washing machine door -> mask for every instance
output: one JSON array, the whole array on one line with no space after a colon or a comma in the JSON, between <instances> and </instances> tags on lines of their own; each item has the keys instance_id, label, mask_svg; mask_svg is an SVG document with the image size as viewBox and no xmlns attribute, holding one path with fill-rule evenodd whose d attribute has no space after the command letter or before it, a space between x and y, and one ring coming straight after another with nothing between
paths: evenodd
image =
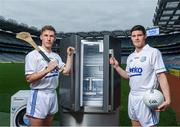
<instances>
[{"instance_id":1,"label":"washing machine door","mask_svg":"<svg viewBox=\"0 0 180 127\"><path fill-rule=\"evenodd\" d=\"M26 105L22 106L19 110L18 109L14 116L13 122L13 126L18 127L25 126L29 126L29 120L27 116L26 115Z\"/></svg>"}]
</instances>

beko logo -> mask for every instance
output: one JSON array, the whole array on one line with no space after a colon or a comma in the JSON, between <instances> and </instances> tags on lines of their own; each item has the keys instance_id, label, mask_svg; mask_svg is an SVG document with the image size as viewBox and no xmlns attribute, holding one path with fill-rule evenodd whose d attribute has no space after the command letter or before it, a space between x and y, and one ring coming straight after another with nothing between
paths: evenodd
<instances>
[{"instance_id":1,"label":"beko logo","mask_svg":"<svg viewBox=\"0 0 180 127\"><path fill-rule=\"evenodd\" d=\"M129 72L131 73L130 77L134 76L138 76L142 75L143 69L139 67L132 67L134 68L129 68Z\"/></svg>"},{"instance_id":2,"label":"beko logo","mask_svg":"<svg viewBox=\"0 0 180 127\"><path fill-rule=\"evenodd\" d=\"M142 68L132 67L134 68L129 68L129 71L132 73L142 73L143 69Z\"/></svg>"}]
</instances>

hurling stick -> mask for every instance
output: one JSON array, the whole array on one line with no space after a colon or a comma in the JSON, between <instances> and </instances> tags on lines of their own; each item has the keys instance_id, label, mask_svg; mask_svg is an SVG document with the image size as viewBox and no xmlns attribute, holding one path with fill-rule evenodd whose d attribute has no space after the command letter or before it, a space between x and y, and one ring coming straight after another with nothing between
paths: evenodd
<instances>
[{"instance_id":1,"label":"hurling stick","mask_svg":"<svg viewBox=\"0 0 180 127\"><path fill-rule=\"evenodd\" d=\"M17 33L16 38L20 39L28 43L29 44L41 54L44 59L48 62L52 61L45 55L43 51L40 50L40 49L34 41L31 36L30 33L26 32L19 32L21 33ZM57 68L60 72L64 69L61 67L60 69L57 65L56 70Z\"/></svg>"}]
</instances>

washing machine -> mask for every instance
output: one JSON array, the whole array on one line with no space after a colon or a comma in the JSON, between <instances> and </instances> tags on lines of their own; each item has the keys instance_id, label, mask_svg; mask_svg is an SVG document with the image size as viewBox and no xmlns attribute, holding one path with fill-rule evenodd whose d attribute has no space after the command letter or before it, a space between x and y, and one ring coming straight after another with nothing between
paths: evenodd
<instances>
[{"instance_id":1,"label":"washing machine","mask_svg":"<svg viewBox=\"0 0 180 127\"><path fill-rule=\"evenodd\" d=\"M29 121L25 114L26 114L26 108L27 102L30 92L30 90L21 90L17 92L12 96L11 97L11 102L10 117L10 126L13 127L27 126L29 125Z\"/></svg>"}]
</instances>

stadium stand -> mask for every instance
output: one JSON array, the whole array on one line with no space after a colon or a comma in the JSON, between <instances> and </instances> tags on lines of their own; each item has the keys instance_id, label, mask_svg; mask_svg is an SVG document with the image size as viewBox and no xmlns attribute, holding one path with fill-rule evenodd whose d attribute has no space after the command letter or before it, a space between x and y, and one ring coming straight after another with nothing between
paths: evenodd
<instances>
[{"instance_id":1,"label":"stadium stand","mask_svg":"<svg viewBox=\"0 0 180 127\"><path fill-rule=\"evenodd\" d=\"M0 32L0 62L24 62L25 55L32 50L34 49L29 45L30 44L24 42L24 41L16 39L16 34L11 32L7 32L2 30ZM58 52L59 40L60 39L57 39L55 45L53 47L53 51ZM39 46L40 44L40 39L38 37L34 36L33 35L33 39Z\"/></svg>"},{"instance_id":2,"label":"stadium stand","mask_svg":"<svg viewBox=\"0 0 180 127\"><path fill-rule=\"evenodd\" d=\"M2 31L0 31L0 53L1 51L0 58L0 62L22 62L24 61L24 57L27 52L33 49L28 45L29 44L23 43L24 42L18 40L15 38L15 34Z\"/></svg>"},{"instance_id":3,"label":"stadium stand","mask_svg":"<svg viewBox=\"0 0 180 127\"><path fill-rule=\"evenodd\" d=\"M154 26L158 26L160 28L160 32L161 34L165 34L169 36L170 37L166 38L163 36L162 35L164 41L160 41L163 43L160 45L158 45L158 46L164 55L165 62L168 69L170 73L179 77L180 67L180 38L179 34L174 34L176 33L180 33L180 1L178 0L158 0L157 6L155 10L153 21Z\"/></svg>"},{"instance_id":4,"label":"stadium stand","mask_svg":"<svg viewBox=\"0 0 180 127\"><path fill-rule=\"evenodd\" d=\"M7 19L7 20L2 16L0 16L0 29L7 31L11 31L13 33L17 33L23 31L25 31L31 33L33 35L37 35L38 37L40 33L38 29L35 27L34 26L28 27L29 26L23 23L18 24L17 21L16 21L13 19Z\"/></svg>"},{"instance_id":5,"label":"stadium stand","mask_svg":"<svg viewBox=\"0 0 180 127\"><path fill-rule=\"evenodd\" d=\"M175 65L175 64L179 65L179 58L175 58L180 54L180 33L176 33L178 34L172 34L155 36L151 36L147 38L147 43L152 46L158 48L162 53L164 57L166 63L169 64L170 61L172 65L172 60L170 59L174 58L175 59L173 60L178 62L173 64ZM24 57L22 57L30 51L32 50L32 48L29 44L25 43L22 41L15 38L16 33L12 33L0 30L0 52L7 54L9 53L8 57L12 58L14 57L10 55L19 54L15 57L17 57L18 61L24 61ZM121 39L122 53L121 55L123 56L121 63L126 63L126 57L134 50L130 37L126 37L122 36L124 37L118 37ZM69 34L65 36L67 37L73 35L71 34L76 34L84 38L93 36L98 37L98 33L92 32L91 31L91 36L87 33L83 32L85 33L67 33ZM58 48L60 45L60 39L57 39L57 44L56 42L53 49L58 52ZM1 61L7 60L5 61L9 62L14 60L6 59L4 57L4 55L1 55L0 60ZM34 36L33 35L33 39L39 44L40 44L40 40L38 37ZM109 32L108 34L112 34L111 35L113 34ZM173 67L171 66L173 65L169 66L167 67ZM102 35L101 33L100 38Z\"/></svg>"},{"instance_id":6,"label":"stadium stand","mask_svg":"<svg viewBox=\"0 0 180 127\"><path fill-rule=\"evenodd\" d=\"M160 28L160 32L163 33L171 33L180 32L180 9L179 11L180 7L180 1L178 0L158 0L157 7L156 7L153 20L154 26L159 26Z\"/></svg>"},{"instance_id":7,"label":"stadium stand","mask_svg":"<svg viewBox=\"0 0 180 127\"><path fill-rule=\"evenodd\" d=\"M161 51L163 55L167 55L167 57L164 57L168 64L170 57L174 57L180 54L180 33L175 34L161 35L155 36L151 36L147 38L147 43L152 46L157 48ZM32 50L32 48L29 44L25 43L22 41L15 38L16 33L8 32L1 30L0 33L0 51L6 53L14 53L24 55L28 53L28 52ZM126 57L134 50L130 37L125 36L117 35L118 32L116 31L116 36L121 39L122 52L122 56L124 56ZM91 37L102 37L103 35L101 31L101 34L98 34L98 32L84 33L86 32L80 32L78 33L66 33L68 34L63 37L66 37L76 34L82 37L82 38ZM60 39L57 39L57 44L56 42L53 49L56 51L58 51L58 47L60 46ZM37 44L40 44L40 40L37 36L33 36L33 38ZM113 35L111 32L106 32L106 34ZM124 59L123 61L122 59L122 63L125 63ZM122 34L122 32L120 32L118 33Z\"/></svg>"},{"instance_id":8,"label":"stadium stand","mask_svg":"<svg viewBox=\"0 0 180 127\"><path fill-rule=\"evenodd\" d=\"M1 63L5 62L9 62L14 63L12 62L16 63L19 62L23 62L25 57L26 56L22 54L8 53L1 53L0 56L0 61Z\"/></svg>"}]
</instances>

